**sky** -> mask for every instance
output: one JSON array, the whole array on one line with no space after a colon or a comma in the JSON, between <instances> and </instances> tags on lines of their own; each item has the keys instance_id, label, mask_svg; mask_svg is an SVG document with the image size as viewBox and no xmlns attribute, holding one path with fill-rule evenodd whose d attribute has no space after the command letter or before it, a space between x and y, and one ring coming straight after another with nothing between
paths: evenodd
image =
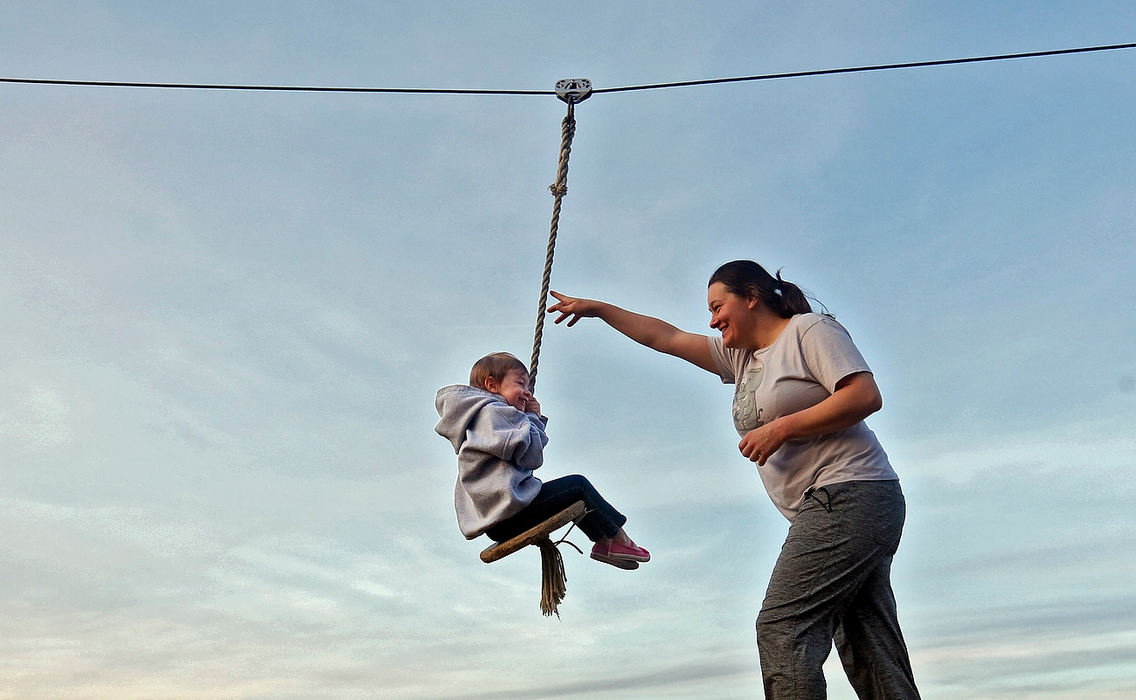
<instances>
[{"instance_id":1,"label":"sky","mask_svg":"<svg viewBox=\"0 0 1136 700\"><path fill-rule=\"evenodd\" d=\"M0 698L741 698L761 695L753 623L788 523L770 503L730 424L731 388L699 369L639 347L597 321L546 327L536 394L550 419L543 477L583 473L629 518L627 532L654 555L639 571L619 571L564 549L568 593L557 620L539 614L539 555L531 548L487 566L458 531L453 510L454 452L434 431L436 389L466 380L473 360L493 350L530 355L565 105L552 96L358 94L0 85ZM1136 478L1136 316L1136 171L1136 49L952 66L599 94L580 104L551 286L610 302L709 334L705 280L725 260L753 258L810 291L849 329L881 385L885 408L869 419L902 479L909 515L892 577L916 677L925 698L1127 698L1136 694ZM1136 6L1129 2L572 2L74 2L0 0L0 77L172 83L551 90L559 78L587 78L598 88L1095 46L1136 42ZM831 698L854 697L833 655L826 668Z\"/></svg>"}]
</instances>

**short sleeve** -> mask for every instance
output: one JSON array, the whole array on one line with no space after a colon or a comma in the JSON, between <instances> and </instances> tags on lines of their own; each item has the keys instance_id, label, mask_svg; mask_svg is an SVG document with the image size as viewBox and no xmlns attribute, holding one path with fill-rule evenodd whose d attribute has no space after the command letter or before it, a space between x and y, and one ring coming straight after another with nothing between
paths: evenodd
<instances>
[{"instance_id":1,"label":"short sleeve","mask_svg":"<svg viewBox=\"0 0 1136 700\"><path fill-rule=\"evenodd\" d=\"M817 381L831 393L835 391L836 385L847 376L862 372L872 372L845 328L832 318L821 315L817 321L803 332L801 338L801 348L804 362Z\"/></svg>"},{"instance_id":2,"label":"short sleeve","mask_svg":"<svg viewBox=\"0 0 1136 700\"><path fill-rule=\"evenodd\" d=\"M737 357L732 357L730 351L725 348L721 337L717 336L707 336L709 349L711 355L718 369L718 373L723 384L732 384L736 382L736 378L739 373L737 369Z\"/></svg>"}]
</instances>

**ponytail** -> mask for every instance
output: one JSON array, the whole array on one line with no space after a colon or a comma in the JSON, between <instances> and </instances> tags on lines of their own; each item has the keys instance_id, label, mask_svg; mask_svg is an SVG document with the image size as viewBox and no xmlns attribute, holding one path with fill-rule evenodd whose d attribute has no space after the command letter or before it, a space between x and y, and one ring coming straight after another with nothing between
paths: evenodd
<instances>
[{"instance_id":1,"label":"ponytail","mask_svg":"<svg viewBox=\"0 0 1136 700\"><path fill-rule=\"evenodd\" d=\"M775 277L771 275L758 263L746 260L738 260L721 265L711 276L708 286L721 281L732 294L748 298L756 298L764 305L782 318L789 318L795 315L813 311L808 297L797 285L782 278L780 268Z\"/></svg>"}]
</instances>

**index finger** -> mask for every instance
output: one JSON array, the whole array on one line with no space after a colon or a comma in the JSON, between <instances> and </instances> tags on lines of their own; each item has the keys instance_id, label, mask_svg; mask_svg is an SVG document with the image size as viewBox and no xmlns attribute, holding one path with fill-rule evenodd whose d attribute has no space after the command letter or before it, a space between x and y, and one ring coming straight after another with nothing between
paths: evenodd
<instances>
[{"instance_id":1,"label":"index finger","mask_svg":"<svg viewBox=\"0 0 1136 700\"><path fill-rule=\"evenodd\" d=\"M550 294L558 301L547 308L547 311L560 310L564 304L573 300L573 298L554 291L550 290Z\"/></svg>"}]
</instances>

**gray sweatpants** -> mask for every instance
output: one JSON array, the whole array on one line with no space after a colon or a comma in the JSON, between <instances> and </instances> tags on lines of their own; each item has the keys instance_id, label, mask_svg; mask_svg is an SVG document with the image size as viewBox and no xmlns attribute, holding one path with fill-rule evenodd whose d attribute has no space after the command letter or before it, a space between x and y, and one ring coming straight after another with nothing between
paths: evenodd
<instances>
[{"instance_id":1,"label":"gray sweatpants","mask_svg":"<svg viewBox=\"0 0 1136 700\"><path fill-rule=\"evenodd\" d=\"M757 622L757 640L766 697L778 700L817 700L827 697L822 667L835 641L844 669L859 698L898 700L919 698L898 620L890 579L891 560L898 547L905 517L905 503L898 481L854 481L826 486L807 493L803 508L793 520L772 576Z\"/></svg>"}]
</instances>

